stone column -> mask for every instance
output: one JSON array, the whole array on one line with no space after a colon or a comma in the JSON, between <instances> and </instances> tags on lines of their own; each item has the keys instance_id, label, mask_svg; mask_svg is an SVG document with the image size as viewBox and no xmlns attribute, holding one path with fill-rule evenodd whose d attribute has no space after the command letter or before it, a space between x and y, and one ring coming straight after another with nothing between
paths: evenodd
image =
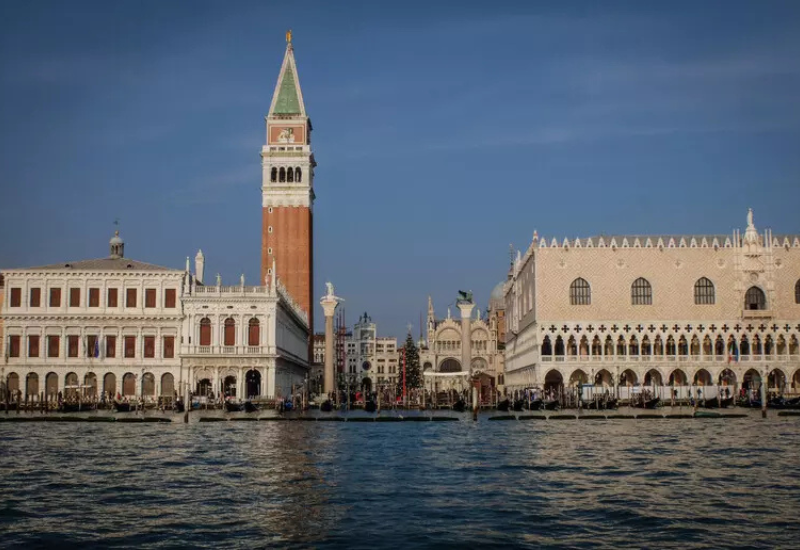
<instances>
[{"instance_id":1,"label":"stone column","mask_svg":"<svg viewBox=\"0 0 800 550\"><path fill-rule=\"evenodd\" d=\"M320 303L324 311L325 321L325 355L324 378L324 391L326 396L335 390L334 343L334 327L333 318L339 299L330 293L321 299Z\"/></svg>"},{"instance_id":2,"label":"stone column","mask_svg":"<svg viewBox=\"0 0 800 550\"><path fill-rule=\"evenodd\" d=\"M471 314L475 304L468 302L458 302L458 307L461 312L461 355L462 369L465 369L469 374L469 380L472 387L472 405L473 411L476 411L478 406L478 395L473 376L474 375L471 363Z\"/></svg>"}]
</instances>

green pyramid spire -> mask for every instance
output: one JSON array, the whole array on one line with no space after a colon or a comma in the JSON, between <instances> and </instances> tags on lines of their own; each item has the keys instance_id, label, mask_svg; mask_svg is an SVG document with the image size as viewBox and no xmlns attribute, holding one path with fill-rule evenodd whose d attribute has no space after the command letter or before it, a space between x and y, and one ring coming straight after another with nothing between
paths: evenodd
<instances>
[{"instance_id":1,"label":"green pyramid spire","mask_svg":"<svg viewBox=\"0 0 800 550\"><path fill-rule=\"evenodd\" d=\"M297 93L296 81L292 69L291 64L287 64L280 86L273 114L286 115L297 114L301 114L300 102Z\"/></svg>"}]
</instances>

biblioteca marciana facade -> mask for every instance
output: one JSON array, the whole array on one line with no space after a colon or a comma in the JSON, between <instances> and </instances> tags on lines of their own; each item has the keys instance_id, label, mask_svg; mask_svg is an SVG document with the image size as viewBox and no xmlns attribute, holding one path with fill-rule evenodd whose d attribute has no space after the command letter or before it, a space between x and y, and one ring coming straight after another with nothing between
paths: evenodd
<instances>
[{"instance_id":1,"label":"biblioteca marciana facade","mask_svg":"<svg viewBox=\"0 0 800 550\"><path fill-rule=\"evenodd\" d=\"M126 258L122 239L116 234L110 242L111 254L106 258L3 271L5 284L3 381L10 392L18 392L32 400L44 395L49 398L81 391L83 396L113 395L154 400L160 397L171 399L189 389L198 395L267 398L287 396L293 384L301 385L307 370L308 320L304 311L297 305L272 270L264 286L223 285L218 277L215 285L203 285L204 255L198 252L194 274L190 272L188 259L184 272Z\"/></svg>"},{"instance_id":2,"label":"biblioteca marciana facade","mask_svg":"<svg viewBox=\"0 0 800 550\"><path fill-rule=\"evenodd\" d=\"M310 146L311 124L305 110L290 34L266 121L266 144L261 147L262 180L260 205L262 218L261 277L258 286L245 286L243 276L238 285L223 286L218 275L214 285L204 281L205 259L201 251L197 253L195 272L191 274L188 257L185 270L167 268L126 258L118 232L111 240L108 258L61 263L34 268L5 270L0 276L4 283L0 324L3 328L0 384L15 396L52 398L60 393L66 398L80 390L84 396L106 394L149 399L177 397L188 389L200 395L274 399L285 396L305 382L309 371L313 229L312 217L314 168L316 164Z\"/></svg>"},{"instance_id":3,"label":"biblioteca marciana facade","mask_svg":"<svg viewBox=\"0 0 800 550\"><path fill-rule=\"evenodd\" d=\"M673 386L758 386L764 379L772 392L800 392L800 235L774 235L768 230L758 234L750 210L744 235L735 229L731 235L679 236L610 236L548 242L536 234L524 255L518 253L504 290L507 322L505 379L508 389L572 387L581 384L610 387L643 385L663 388Z\"/></svg>"}]
</instances>

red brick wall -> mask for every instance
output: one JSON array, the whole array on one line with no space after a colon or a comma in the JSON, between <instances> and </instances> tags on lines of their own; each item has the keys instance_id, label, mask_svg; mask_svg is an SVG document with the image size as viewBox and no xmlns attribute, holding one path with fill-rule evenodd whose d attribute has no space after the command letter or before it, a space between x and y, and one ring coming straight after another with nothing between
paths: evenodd
<instances>
[{"instance_id":1,"label":"red brick wall","mask_svg":"<svg viewBox=\"0 0 800 550\"><path fill-rule=\"evenodd\" d=\"M304 207L273 207L273 211L269 213L269 208L263 208L261 266L261 285L267 276L267 271L272 265L273 257L277 264L277 275L296 302L305 310L309 318L310 330L313 334L313 309L312 305L313 267L313 215L309 209ZM267 253L271 247L272 255ZM272 233L268 232L271 225Z\"/></svg>"}]
</instances>

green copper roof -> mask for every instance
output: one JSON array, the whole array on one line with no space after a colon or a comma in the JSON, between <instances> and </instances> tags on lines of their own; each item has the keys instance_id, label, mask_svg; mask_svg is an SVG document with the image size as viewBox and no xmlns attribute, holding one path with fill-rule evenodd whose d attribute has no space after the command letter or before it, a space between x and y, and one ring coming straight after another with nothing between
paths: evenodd
<instances>
[{"instance_id":1,"label":"green copper roof","mask_svg":"<svg viewBox=\"0 0 800 550\"><path fill-rule=\"evenodd\" d=\"M280 87L278 96L273 113L274 114L300 114L301 112L299 99L297 93L295 78L290 64L287 64L286 69Z\"/></svg>"}]
</instances>

